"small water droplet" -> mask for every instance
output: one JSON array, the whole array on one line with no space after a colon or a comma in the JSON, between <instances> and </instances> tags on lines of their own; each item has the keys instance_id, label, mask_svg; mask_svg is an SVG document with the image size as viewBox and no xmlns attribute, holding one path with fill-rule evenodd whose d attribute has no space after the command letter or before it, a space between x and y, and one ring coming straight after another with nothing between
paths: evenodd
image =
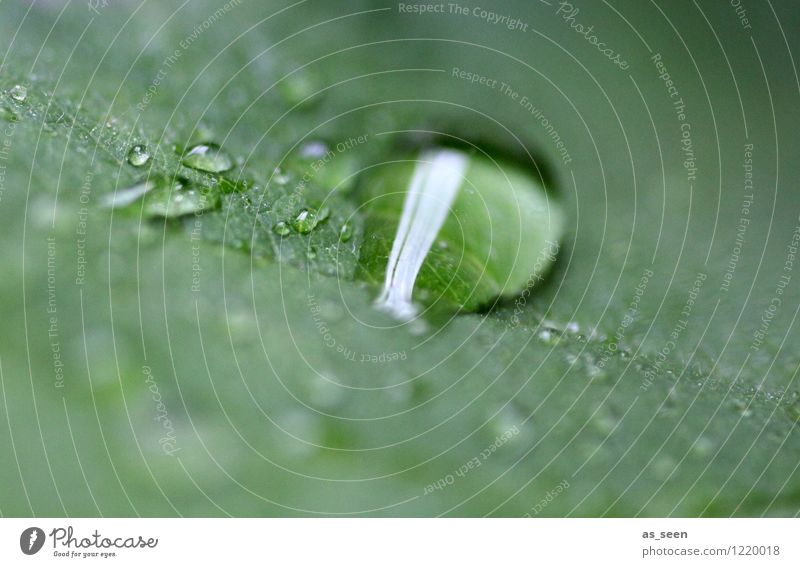
<instances>
[{"instance_id":1,"label":"small water droplet","mask_svg":"<svg viewBox=\"0 0 800 567\"><path fill-rule=\"evenodd\" d=\"M561 332L557 329L553 327L542 327L539 331L537 336L541 340L545 342L550 344L554 344L558 342L560 338Z\"/></svg>"},{"instance_id":2,"label":"small water droplet","mask_svg":"<svg viewBox=\"0 0 800 567\"><path fill-rule=\"evenodd\" d=\"M291 231L289 225L284 221L278 221L273 227L273 231L280 236L287 236Z\"/></svg>"},{"instance_id":3,"label":"small water droplet","mask_svg":"<svg viewBox=\"0 0 800 567\"><path fill-rule=\"evenodd\" d=\"M340 242L348 242L352 237L353 233L351 224L349 222L345 222L341 227L339 232Z\"/></svg>"},{"instance_id":4,"label":"small water droplet","mask_svg":"<svg viewBox=\"0 0 800 567\"><path fill-rule=\"evenodd\" d=\"M301 234L308 234L317 226L317 217L315 212L311 209L302 209L292 222L292 228L297 232Z\"/></svg>"},{"instance_id":5,"label":"small water droplet","mask_svg":"<svg viewBox=\"0 0 800 567\"><path fill-rule=\"evenodd\" d=\"M229 170L234 166L234 162L228 153L217 145L208 143L194 145L184 156L182 160L182 164L196 170L213 173L221 173Z\"/></svg>"},{"instance_id":6,"label":"small water droplet","mask_svg":"<svg viewBox=\"0 0 800 567\"><path fill-rule=\"evenodd\" d=\"M140 167L146 165L150 159L151 155L145 145L137 144L132 146L127 155L127 160L129 164L135 167Z\"/></svg>"},{"instance_id":7,"label":"small water droplet","mask_svg":"<svg viewBox=\"0 0 800 567\"><path fill-rule=\"evenodd\" d=\"M13 100L19 102L23 102L26 100L28 92L26 87L22 85L16 85L9 90L9 94Z\"/></svg>"},{"instance_id":8,"label":"small water droplet","mask_svg":"<svg viewBox=\"0 0 800 567\"><path fill-rule=\"evenodd\" d=\"M578 323L573 321L574 322L569 322L565 327L566 332L574 335L579 333L580 329L579 325Z\"/></svg>"}]
</instances>

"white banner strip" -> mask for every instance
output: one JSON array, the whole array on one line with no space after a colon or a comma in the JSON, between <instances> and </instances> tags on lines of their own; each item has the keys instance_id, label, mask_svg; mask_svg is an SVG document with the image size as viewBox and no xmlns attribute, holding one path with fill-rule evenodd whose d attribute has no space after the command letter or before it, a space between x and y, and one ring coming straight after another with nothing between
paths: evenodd
<instances>
[{"instance_id":1,"label":"white banner strip","mask_svg":"<svg viewBox=\"0 0 800 567\"><path fill-rule=\"evenodd\" d=\"M0 565L148 565L185 565L194 560L206 564L323 565L327 567L455 565L576 565L579 561L594 565L698 564L713 565L800 565L800 519L534 519L68 519L0 519Z\"/></svg>"}]
</instances>

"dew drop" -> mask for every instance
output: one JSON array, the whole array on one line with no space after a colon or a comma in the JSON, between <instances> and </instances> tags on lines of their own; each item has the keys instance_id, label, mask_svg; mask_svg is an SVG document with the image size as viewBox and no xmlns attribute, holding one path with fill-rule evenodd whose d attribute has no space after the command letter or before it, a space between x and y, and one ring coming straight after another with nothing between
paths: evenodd
<instances>
[{"instance_id":1,"label":"dew drop","mask_svg":"<svg viewBox=\"0 0 800 567\"><path fill-rule=\"evenodd\" d=\"M21 103L25 101L27 97L28 92L26 87L21 85L16 85L9 90L9 94L13 100Z\"/></svg>"},{"instance_id":2,"label":"dew drop","mask_svg":"<svg viewBox=\"0 0 800 567\"><path fill-rule=\"evenodd\" d=\"M235 165L230 155L217 145L209 143L207 144L198 144L190 148L184 156L182 160L182 164L196 170L213 173L221 173L229 170Z\"/></svg>"},{"instance_id":3,"label":"dew drop","mask_svg":"<svg viewBox=\"0 0 800 567\"><path fill-rule=\"evenodd\" d=\"M538 333L538 338L544 342L550 344L554 344L560 341L560 332L558 329L551 327L543 327Z\"/></svg>"},{"instance_id":4,"label":"dew drop","mask_svg":"<svg viewBox=\"0 0 800 567\"><path fill-rule=\"evenodd\" d=\"M292 228L297 232L301 234L308 234L317 226L317 214L311 209L302 209L292 222Z\"/></svg>"},{"instance_id":5,"label":"dew drop","mask_svg":"<svg viewBox=\"0 0 800 567\"><path fill-rule=\"evenodd\" d=\"M149 162L151 155L144 145L138 144L133 146L132 146L127 155L127 160L129 164L135 167L140 167L145 165Z\"/></svg>"},{"instance_id":6,"label":"dew drop","mask_svg":"<svg viewBox=\"0 0 800 567\"><path fill-rule=\"evenodd\" d=\"M348 242L352 238L353 232L351 224L349 222L345 222L341 227L339 233L339 237L341 242Z\"/></svg>"},{"instance_id":7,"label":"dew drop","mask_svg":"<svg viewBox=\"0 0 800 567\"><path fill-rule=\"evenodd\" d=\"M273 227L273 232L281 236L287 236L291 231L289 226L286 222L282 221L278 221Z\"/></svg>"}]
</instances>

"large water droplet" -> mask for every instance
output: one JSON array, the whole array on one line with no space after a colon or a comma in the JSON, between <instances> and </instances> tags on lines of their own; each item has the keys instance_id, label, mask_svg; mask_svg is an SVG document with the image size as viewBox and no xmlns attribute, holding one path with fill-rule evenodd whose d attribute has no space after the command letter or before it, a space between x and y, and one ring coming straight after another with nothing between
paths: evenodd
<instances>
[{"instance_id":1,"label":"large water droplet","mask_svg":"<svg viewBox=\"0 0 800 567\"><path fill-rule=\"evenodd\" d=\"M234 165L234 161L227 152L215 144L207 143L203 144L198 144L190 148L184 156L182 160L183 165L201 171L213 173L220 173L230 170Z\"/></svg>"},{"instance_id":2,"label":"large water droplet","mask_svg":"<svg viewBox=\"0 0 800 567\"><path fill-rule=\"evenodd\" d=\"M140 167L146 165L151 158L151 154L147 150L146 146L140 144L136 144L130 149L127 155L127 160L129 164L135 167Z\"/></svg>"},{"instance_id":3,"label":"large water droplet","mask_svg":"<svg viewBox=\"0 0 800 567\"><path fill-rule=\"evenodd\" d=\"M19 102L23 102L26 100L28 92L26 87L22 85L16 85L9 90L9 94L13 100Z\"/></svg>"},{"instance_id":4,"label":"large water droplet","mask_svg":"<svg viewBox=\"0 0 800 567\"><path fill-rule=\"evenodd\" d=\"M558 253L558 241L564 221L561 210L547 195L536 177L529 171L509 163L499 168L497 162L478 157L471 153L445 147L426 149L408 159L369 168L361 182L366 221L365 227L366 241L360 253L365 271L374 280L385 281L376 305L402 319L416 312L408 307L427 289L439 305L454 309L478 310L500 294L509 297L526 289L542 275ZM500 211L517 210L527 222L499 236L495 226L508 224ZM513 252L522 241L531 249L523 261ZM463 191L472 187L476 192Z\"/></svg>"}]
</instances>

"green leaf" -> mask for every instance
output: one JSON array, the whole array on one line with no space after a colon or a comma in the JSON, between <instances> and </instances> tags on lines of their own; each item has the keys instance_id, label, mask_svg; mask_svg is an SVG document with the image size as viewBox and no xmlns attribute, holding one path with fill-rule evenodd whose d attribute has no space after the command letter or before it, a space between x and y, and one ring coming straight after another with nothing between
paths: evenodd
<instances>
[{"instance_id":1,"label":"green leaf","mask_svg":"<svg viewBox=\"0 0 800 567\"><path fill-rule=\"evenodd\" d=\"M797 225L800 198L792 185L794 164L800 163L798 95L789 47L796 45L800 11L774 3L745 31L726 2L651 5L625 0L580 11L631 65L623 73L542 2L508 1L501 9L531 24L528 32L502 32L477 18L419 18L366 3L308 2L286 10L260 2L241 2L204 29L220 3L195 0L185 7L169 3L115 3L94 15L84 3L0 2L0 215L3 268L0 292L0 514L7 516L283 516L287 515L796 516L800 507L798 397L797 264L787 285L777 294ZM425 132L443 132L510 153L533 152L559 192L566 228L558 260L527 297L510 297L482 314L464 313L433 325L421 335L374 309L376 287L358 282L356 268L370 237L354 195L333 188L363 166L408 157L393 144L396 131L428 141ZM219 208L174 219L148 219L141 214L146 195L125 210L103 207L109 196L157 178L178 179L219 192ZM689 182L675 105L647 48L661 55L688 113L698 174ZM179 149L216 142L234 158L235 167L219 176L184 167ZM307 139L325 140L337 155L298 190L303 174L288 159ZM754 197L743 242L736 241L744 202L744 143L753 143ZM332 211L308 234L274 232L304 209ZM303 82L287 96L272 85L305 64ZM139 168L127 163L132 147L144 144L152 158ZM496 81L496 86L461 79L462 70ZM312 85L328 89L295 108ZM367 141L338 153L336 145L361 136ZM734 256L738 258L727 290L720 289ZM476 458L483 464L460 477L456 472ZM16 84L28 89L23 102L10 95ZM458 482L430 490L449 474ZM177 64L164 61L181 49Z\"/></svg>"}]
</instances>

